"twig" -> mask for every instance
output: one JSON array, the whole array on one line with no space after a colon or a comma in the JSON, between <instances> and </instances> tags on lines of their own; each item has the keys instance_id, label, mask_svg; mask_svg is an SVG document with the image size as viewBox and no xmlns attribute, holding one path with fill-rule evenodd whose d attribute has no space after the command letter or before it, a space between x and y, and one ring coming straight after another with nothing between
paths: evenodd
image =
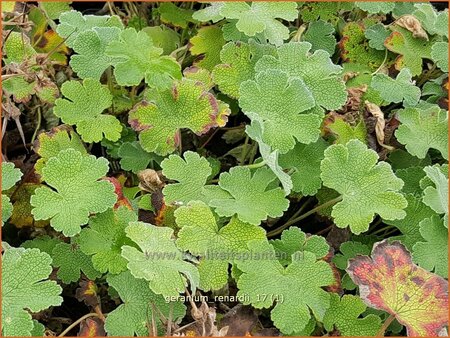
<instances>
[{"instance_id":1,"label":"twig","mask_svg":"<svg viewBox=\"0 0 450 338\"><path fill-rule=\"evenodd\" d=\"M395 318L395 316L391 314L385 321L382 326L378 332L376 336L380 337L384 337L385 332L389 326L393 321Z\"/></svg>"}]
</instances>

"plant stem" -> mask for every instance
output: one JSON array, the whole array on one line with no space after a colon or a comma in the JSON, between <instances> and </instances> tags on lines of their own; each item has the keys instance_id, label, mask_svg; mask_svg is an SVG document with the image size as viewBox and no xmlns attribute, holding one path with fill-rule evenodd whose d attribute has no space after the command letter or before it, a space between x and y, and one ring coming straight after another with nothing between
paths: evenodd
<instances>
[{"instance_id":1,"label":"plant stem","mask_svg":"<svg viewBox=\"0 0 450 338\"><path fill-rule=\"evenodd\" d=\"M338 196L340 197L335 198L320 205L301 215L297 217L287 221L287 222L278 228L268 232L267 237L271 237L275 236L279 234L288 227L293 224L308 217L313 214L342 200L342 196Z\"/></svg>"},{"instance_id":2,"label":"plant stem","mask_svg":"<svg viewBox=\"0 0 450 338\"><path fill-rule=\"evenodd\" d=\"M32 136L30 144L31 143L32 145L34 141L40 128L41 124L42 115L41 112L41 107L37 107L37 118L38 118L36 127Z\"/></svg>"},{"instance_id":3,"label":"plant stem","mask_svg":"<svg viewBox=\"0 0 450 338\"><path fill-rule=\"evenodd\" d=\"M386 226L371 233L369 234L371 235L375 235L383 232L394 227L395 226L389 225L387 226Z\"/></svg>"},{"instance_id":4,"label":"plant stem","mask_svg":"<svg viewBox=\"0 0 450 338\"><path fill-rule=\"evenodd\" d=\"M246 156L247 156L247 151L249 139L249 137L247 134L246 136L242 150L241 155L240 161L240 165L244 165Z\"/></svg>"},{"instance_id":5,"label":"plant stem","mask_svg":"<svg viewBox=\"0 0 450 338\"><path fill-rule=\"evenodd\" d=\"M252 169L256 169L264 166L266 163L265 161L261 161L261 162L251 164L243 166L244 167Z\"/></svg>"},{"instance_id":6,"label":"plant stem","mask_svg":"<svg viewBox=\"0 0 450 338\"><path fill-rule=\"evenodd\" d=\"M88 313L80 318L74 322L61 333L58 337L62 337L64 336L84 320L91 317L96 317L100 318L100 316L96 313Z\"/></svg>"},{"instance_id":7,"label":"plant stem","mask_svg":"<svg viewBox=\"0 0 450 338\"><path fill-rule=\"evenodd\" d=\"M389 326L393 321L395 318L395 316L391 314L385 321L379 331L376 336L380 337L384 337L385 332Z\"/></svg>"},{"instance_id":8,"label":"plant stem","mask_svg":"<svg viewBox=\"0 0 450 338\"><path fill-rule=\"evenodd\" d=\"M382 63L371 75L374 75L378 73L382 68L384 66L387 59L388 54L388 50L386 48L385 52L385 56L384 59Z\"/></svg>"}]
</instances>

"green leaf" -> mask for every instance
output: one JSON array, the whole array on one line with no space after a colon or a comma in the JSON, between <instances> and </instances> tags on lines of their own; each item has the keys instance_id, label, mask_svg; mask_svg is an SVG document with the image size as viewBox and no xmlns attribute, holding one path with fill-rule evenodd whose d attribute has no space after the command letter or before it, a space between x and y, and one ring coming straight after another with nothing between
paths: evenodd
<instances>
[{"instance_id":1,"label":"green leaf","mask_svg":"<svg viewBox=\"0 0 450 338\"><path fill-rule=\"evenodd\" d=\"M449 46L448 42L436 42L432 47L431 53L431 57L436 63L439 68L444 72L448 72L448 68L449 58L448 54Z\"/></svg>"},{"instance_id":2,"label":"green leaf","mask_svg":"<svg viewBox=\"0 0 450 338\"><path fill-rule=\"evenodd\" d=\"M39 134L39 135L33 145L33 149L41 158L35 163L35 169L37 173L42 174L42 169L50 158L57 156L60 151L71 148L76 150L85 155L87 153L85 148L79 137L69 125L60 125L47 132Z\"/></svg>"},{"instance_id":3,"label":"green leaf","mask_svg":"<svg viewBox=\"0 0 450 338\"><path fill-rule=\"evenodd\" d=\"M367 12L371 14L377 14L379 13L386 14L390 12L394 9L396 3L392 2L384 2L378 1L376 2L355 2L355 5L362 10Z\"/></svg>"},{"instance_id":4,"label":"green leaf","mask_svg":"<svg viewBox=\"0 0 450 338\"><path fill-rule=\"evenodd\" d=\"M163 23L167 23L171 24L176 27L186 28L189 22L193 22L195 24L196 20L192 18L193 10L180 8L173 3L169 2L162 2L159 6L158 10L160 14L160 18Z\"/></svg>"},{"instance_id":5,"label":"green leaf","mask_svg":"<svg viewBox=\"0 0 450 338\"><path fill-rule=\"evenodd\" d=\"M280 239L272 240L270 242L273 246L280 262L284 267L292 262L292 256L295 255L293 260L298 259L298 255L302 255L306 252L310 252L314 254L318 260L324 257L328 254L330 248L324 237L313 235L308 235L296 227L292 227L283 231Z\"/></svg>"},{"instance_id":6,"label":"green leaf","mask_svg":"<svg viewBox=\"0 0 450 338\"><path fill-rule=\"evenodd\" d=\"M375 336L381 328L381 318L375 314L370 314L362 318L359 318L366 309L367 307L358 296L350 295L344 295L341 299L337 293L331 293L331 299L330 306L325 315L323 321L325 329L330 332L335 328L344 336Z\"/></svg>"},{"instance_id":7,"label":"green leaf","mask_svg":"<svg viewBox=\"0 0 450 338\"><path fill-rule=\"evenodd\" d=\"M185 204L193 200L203 200L204 198L202 189L205 185L212 171L209 163L206 158L200 156L196 153L191 151L187 151L183 154L184 159L177 155L171 155L162 161L161 164L164 176L171 180L175 180L179 182L166 185L163 189L166 203L181 202Z\"/></svg>"},{"instance_id":8,"label":"green leaf","mask_svg":"<svg viewBox=\"0 0 450 338\"><path fill-rule=\"evenodd\" d=\"M270 45L261 45L252 40L247 43L238 41L239 42L230 42L223 46L220 55L221 64L215 66L212 73L214 82L218 85L219 90L223 93L233 98L238 98L240 85L245 81L253 79L255 74L254 66L263 55L270 54L270 55L275 54L275 48Z\"/></svg>"},{"instance_id":9,"label":"green leaf","mask_svg":"<svg viewBox=\"0 0 450 338\"><path fill-rule=\"evenodd\" d=\"M134 278L128 270L118 275L108 275L107 278L108 285L118 292L119 296L123 303L108 314L105 323L105 329L109 336L116 336L131 337L135 335L140 336L147 336L152 333L148 331L151 324L151 318L155 318L159 333L163 327L159 319L161 312L167 319L171 313L171 317L174 323L179 323L184 316L186 311L185 306L179 302L167 302L161 295L157 295L150 290L146 281ZM153 308L158 309L154 312Z\"/></svg>"},{"instance_id":10,"label":"green leaf","mask_svg":"<svg viewBox=\"0 0 450 338\"><path fill-rule=\"evenodd\" d=\"M402 192L406 194L421 194L422 190L420 187L420 183L421 179L425 176L425 172L424 172L422 167L416 167L412 167L404 169L400 169L395 171L396 176L403 180L405 184L402 189Z\"/></svg>"},{"instance_id":11,"label":"green leaf","mask_svg":"<svg viewBox=\"0 0 450 338\"><path fill-rule=\"evenodd\" d=\"M193 63L197 66L212 71L215 65L221 63L220 57L220 53L223 46L226 42L223 37L223 34L221 28L214 26L207 26L199 29L197 35L196 35L190 39L191 46L190 49L192 55L199 56L200 54L200 60Z\"/></svg>"},{"instance_id":12,"label":"green leaf","mask_svg":"<svg viewBox=\"0 0 450 338\"><path fill-rule=\"evenodd\" d=\"M2 261L2 334L5 336L31 336L34 325L31 314L27 310L36 313L46 309L51 306L57 306L61 304L63 299L60 295L62 290L60 286L54 281L49 281L48 278L52 271L51 263L52 261L49 255L36 249L12 248L7 248L3 254Z\"/></svg>"},{"instance_id":13,"label":"green leaf","mask_svg":"<svg viewBox=\"0 0 450 338\"><path fill-rule=\"evenodd\" d=\"M340 118L338 118L326 127L336 136L335 143L338 144L345 144L352 139L356 139L364 143L367 143L366 138L367 140L367 130L364 121L362 120L355 125L357 126L353 126L346 122Z\"/></svg>"},{"instance_id":14,"label":"green leaf","mask_svg":"<svg viewBox=\"0 0 450 338\"><path fill-rule=\"evenodd\" d=\"M219 227L212 211L204 202L196 201L191 201L187 206L183 206L175 211L175 215L177 224L181 229L178 233L177 245L181 248L188 251L196 256L200 256L200 262L198 267L200 275L200 288L206 291L219 289L227 283L228 279L228 271L229 263L232 263L241 256L248 252L247 244L251 239L265 239L265 231L261 227L242 222L236 218L232 218L230 222L226 225Z\"/></svg>"},{"instance_id":15,"label":"green leaf","mask_svg":"<svg viewBox=\"0 0 450 338\"><path fill-rule=\"evenodd\" d=\"M307 112L316 105L311 92L305 85L304 81L299 78L289 78L285 72L277 70L267 70L257 74L256 80L249 80L242 83L240 87L240 91L239 104L243 112L252 119L257 119L262 122L264 130L262 140L271 147L280 151L280 153L285 153L292 149L295 145L296 140L302 143L310 143L314 142L318 139L320 132L321 117L317 114Z\"/></svg>"},{"instance_id":16,"label":"green leaf","mask_svg":"<svg viewBox=\"0 0 450 338\"><path fill-rule=\"evenodd\" d=\"M369 46L377 50L384 50L387 48L383 45L387 37L389 37L390 33L383 24L379 23L376 24L369 27L365 30L365 36L369 41Z\"/></svg>"},{"instance_id":17,"label":"green leaf","mask_svg":"<svg viewBox=\"0 0 450 338\"><path fill-rule=\"evenodd\" d=\"M49 19L55 20L58 19L61 14L65 12L67 12L71 10L70 4L72 3L71 1L65 2L60 1L57 1L53 2L43 2L39 3L39 7L43 9Z\"/></svg>"},{"instance_id":18,"label":"green leaf","mask_svg":"<svg viewBox=\"0 0 450 338\"><path fill-rule=\"evenodd\" d=\"M228 106L215 98L213 95L205 90L202 84L192 80L185 79L175 83L171 90L167 90L156 93L155 101L150 102L144 101L135 106L129 115L129 123L135 130L140 132L139 137L140 142L143 149L149 152L154 152L159 155L166 155L174 151L180 142L180 137L179 133L181 128L187 128L199 135L206 133L212 128L216 127L221 123L219 120L230 113Z\"/></svg>"},{"instance_id":19,"label":"green leaf","mask_svg":"<svg viewBox=\"0 0 450 338\"><path fill-rule=\"evenodd\" d=\"M94 27L93 29L85 31L79 34L72 47L77 54L71 56L70 65L81 79L92 78L99 80L106 69L113 64L114 59L105 54L106 48L110 42L118 40L121 30L119 27Z\"/></svg>"},{"instance_id":20,"label":"green leaf","mask_svg":"<svg viewBox=\"0 0 450 338\"><path fill-rule=\"evenodd\" d=\"M248 4L243 2L239 3L226 2L220 9L220 14L229 19L233 19L237 20L236 24L236 28L248 36L254 36L258 33L263 33L271 44L280 45L289 37L289 29L276 19L282 19L288 21L292 21L298 18L297 3L293 2L274 3L266 2L255 2Z\"/></svg>"},{"instance_id":21,"label":"green leaf","mask_svg":"<svg viewBox=\"0 0 450 338\"><path fill-rule=\"evenodd\" d=\"M184 291L187 284L187 278L190 282L190 285L193 295L199 283L199 272L195 266L183 260L182 252L178 249L173 238L173 230L166 227L157 227L151 224L140 222L131 222L129 226L125 229L127 236L138 245L141 250L128 245L122 246L122 255L128 262L127 266L129 271L137 278L142 278L148 281L151 290L157 294L161 294L166 297L177 296Z\"/></svg>"},{"instance_id":22,"label":"green leaf","mask_svg":"<svg viewBox=\"0 0 450 338\"><path fill-rule=\"evenodd\" d=\"M328 145L323 139L319 138L319 140L308 145L297 143L293 149L287 153L280 156L280 164L283 168L288 169L292 172L291 176L293 184L293 190L307 196L315 195L320 188L322 184L320 176L320 164L324 156L324 152Z\"/></svg>"},{"instance_id":23,"label":"green leaf","mask_svg":"<svg viewBox=\"0 0 450 338\"><path fill-rule=\"evenodd\" d=\"M58 268L57 276L63 283L67 284L78 281L80 278L80 271L90 279L94 280L102 275L102 274L93 267L90 257L83 253L80 249L76 240L72 240L71 243L60 243L55 246L52 252L53 262L53 266Z\"/></svg>"},{"instance_id":24,"label":"green leaf","mask_svg":"<svg viewBox=\"0 0 450 338\"><path fill-rule=\"evenodd\" d=\"M91 218L89 222L89 226L81 230L78 241L81 251L85 254L91 256L92 262L95 269L103 273L108 272L112 274L117 274L126 270L127 261L121 255L121 247L124 245L133 245L132 241L126 237L125 230L129 223L137 221L137 216L134 211L130 210L126 207L120 207L117 209L110 209Z\"/></svg>"},{"instance_id":25,"label":"green leaf","mask_svg":"<svg viewBox=\"0 0 450 338\"><path fill-rule=\"evenodd\" d=\"M212 2L209 7L206 7L202 9L198 10L193 14L193 18L196 20L203 22L211 21L215 23L223 19L225 17L219 13L224 6L224 2Z\"/></svg>"},{"instance_id":26,"label":"green leaf","mask_svg":"<svg viewBox=\"0 0 450 338\"><path fill-rule=\"evenodd\" d=\"M414 38L412 33L405 28L395 25L391 25L390 27L392 31L391 35L385 40L384 44L387 49L395 53L400 54L395 61L395 69L400 70L405 67L409 68L413 76L419 75L422 71L422 67L423 59L431 59L432 42L424 39Z\"/></svg>"},{"instance_id":27,"label":"green leaf","mask_svg":"<svg viewBox=\"0 0 450 338\"><path fill-rule=\"evenodd\" d=\"M242 272L237 284L239 290L237 296L245 296L243 304L249 304L258 309L272 307L273 303L277 303L271 311L271 318L275 326L285 334L291 334L295 332L299 332L305 328L311 317L310 309L318 320L322 320L325 313L330 304L330 296L322 287L332 284L334 279L330 265L324 261L316 259L316 254L306 251L298 255L293 254L293 261L285 268L276 258L276 252L272 245L266 240L254 240L249 242L248 246L254 258L250 260L243 260L237 261L237 266Z\"/></svg>"},{"instance_id":28,"label":"green leaf","mask_svg":"<svg viewBox=\"0 0 450 338\"><path fill-rule=\"evenodd\" d=\"M130 86L139 85L143 79L150 86L159 89L164 89L170 87L174 79L181 79L181 67L173 57L161 55L163 52L162 48L155 47L149 35L143 31L138 32L133 28L128 28L121 32L121 33L118 41L113 41L107 46L105 54L113 59L114 73L117 83L122 86Z\"/></svg>"},{"instance_id":29,"label":"green leaf","mask_svg":"<svg viewBox=\"0 0 450 338\"><path fill-rule=\"evenodd\" d=\"M405 218L398 220L384 220L384 223L395 226L403 234L391 237L392 240L400 240L410 251L416 242L424 240L423 239L419 231L420 225L419 227L420 222L427 218L431 217L435 215L434 211L422 202L421 198L412 194L406 194L405 197L408 204L405 210L406 214Z\"/></svg>"},{"instance_id":30,"label":"green leaf","mask_svg":"<svg viewBox=\"0 0 450 338\"><path fill-rule=\"evenodd\" d=\"M228 198L223 197L210 200L209 206L215 207L215 211L221 216L229 217L236 214L241 221L256 225L258 225L269 217L278 217L282 216L289 206L289 202L284 196L284 192L280 187L272 188L268 188L270 184L276 178L269 168L259 168L252 175L249 168L245 167L232 167L229 172L222 173L219 178L219 186L230 194Z\"/></svg>"},{"instance_id":31,"label":"green leaf","mask_svg":"<svg viewBox=\"0 0 450 338\"><path fill-rule=\"evenodd\" d=\"M123 30L123 24L121 20L118 16L110 16L84 15L77 11L73 10L61 14L59 17L59 24L56 30L59 36L66 39L65 43L68 47L72 48L79 35L83 32L102 27L115 27Z\"/></svg>"},{"instance_id":32,"label":"green leaf","mask_svg":"<svg viewBox=\"0 0 450 338\"><path fill-rule=\"evenodd\" d=\"M436 11L432 4L428 3L416 3L414 6L416 9L412 14L419 19L426 31L431 34L435 34L442 35L448 38L448 11L447 9L441 12Z\"/></svg>"},{"instance_id":33,"label":"green leaf","mask_svg":"<svg viewBox=\"0 0 450 338\"><path fill-rule=\"evenodd\" d=\"M77 130L84 142L100 142L104 137L109 140L116 141L120 138L122 127L117 118L112 115L102 114L106 109L111 108L112 100L112 96L107 87L102 85L98 80L87 78L83 82L73 81L68 81L63 84L61 88L61 92L66 98L60 98L55 101L54 114L59 117L65 123L77 126Z\"/></svg>"},{"instance_id":34,"label":"green leaf","mask_svg":"<svg viewBox=\"0 0 450 338\"><path fill-rule=\"evenodd\" d=\"M153 45L159 48L163 48L163 54L166 55L170 54L173 51L180 45L180 38L178 34L173 30L165 26L154 26L150 27L144 27L142 30L148 35L149 35L153 42Z\"/></svg>"},{"instance_id":35,"label":"green leaf","mask_svg":"<svg viewBox=\"0 0 450 338\"><path fill-rule=\"evenodd\" d=\"M10 162L2 162L1 185L2 192L10 189L21 179L22 175L21 170L15 167L14 163ZM8 196L2 194L2 226L11 216L13 209L13 207Z\"/></svg>"},{"instance_id":36,"label":"green leaf","mask_svg":"<svg viewBox=\"0 0 450 338\"><path fill-rule=\"evenodd\" d=\"M158 163L163 159L158 155L146 152L141 146L139 142L134 141L132 142L125 142L119 147L118 154L120 158L120 164L121 168L127 171L132 171L133 173L137 173L142 170L146 169L150 163L154 162Z\"/></svg>"},{"instance_id":37,"label":"green leaf","mask_svg":"<svg viewBox=\"0 0 450 338\"><path fill-rule=\"evenodd\" d=\"M43 235L45 236L40 236L33 239L32 240L28 240L22 243L21 247L28 249L35 248L40 250L38 251L44 252L51 256L54 248L57 244L61 243L61 239L51 237L47 235Z\"/></svg>"},{"instance_id":38,"label":"green leaf","mask_svg":"<svg viewBox=\"0 0 450 338\"><path fill-rule=\"evenodd\" d=\"M378 73L373 78L371 82L371 87L379 92L382 99L390 103L402 103L406 106L413 106L417 104L420 98L421 94L420 88L416 87L414 82L412 80L412 74L408 68L402 68L395 80L387 75Z\"/></svg>"},{"instance_id":39,"label":"green leaf","mask_svg":"<svg viewBox=\"0 0 450 338\"><path fill-rule=\"evenodd\" d=\"M270 146L263 141L264 127L259 119L253 119L251 125L247 125L245 130L249 137L250 137L258 143L259 149L262 159L280 181L282 185L286 195L289 195L293 187L292 179L282 168L278 161L279 157L279 152L276 148L273 152Z\"/></svg>"},{"instance_id":40,"label":"green leaf","mask_svg":"<svg viewBox=\"0 0 450 338\"><path fill-rule=\"evenodd\" d=\"M328 53L322 50L316 50L312 55L310 52L311 44L307 42L290 42L277 48L278 58L268 55L264 56L256 63L256 72L264 71L268 69L276 69L284 71L291 77L297 77L303 80L307 88L311 91L316 102L316 106L331 110L339 109L345 104L347 96L344 83L340 75L342 68L332 62Z\"/></svg>"},{"instance_id":41,"label":"green leaf","mask_svg":"<svg viewBox=\"0 0 450 338\"><path fill-rule=\"evenodd\" d=\"M117 199L113 185L109 182L99 179L106 175L108 168L108 161L103 158L98 159L91 155L85 156L73 149L62 150L56 157L50 158L42 170L42 178L49 187L41 187L35 190L35 194L31 198L31 205L35 208L31 211L36 220L50 219L51 226L58 231L62 231L65 236L73 236L81 231L81 225L88 223L89 214L103 212L114 205Z\"/></svg>"},{"instance_id":42,"label":"green leaf","mask_svg":"<svg viewBox=\"0 0 450 338\"><path fill-rule=\"evenodd\" d=\"M336 44L336 39L334 36L335 31L334 27L331 23L321 20L315 21L309 23L308 28L303 37L304 40L312 44L311 51L315 51L321 49L327 51L331 55L333 55L335 50Z\"/></svg>"},{"instance_id":43,"label":"green leaf","mask_svg":"<svg viewBox=\"0 0 450 338\"><path fill-rule=\"evenodd\" d=\"M408 152L402 149L397 149L389 154L389 160L393 169L395 170L402 169L406 169L410 167L414 167L418 166L423 168L423 167L431 164L431 159L427 154L424 159L420 159L412 155Z\"/></svg>"},{"instance_id":44,"label":"green leaf","mask_svg":"<svg viewBox=\"0 0 450 338\"><path fill-rule=\"evenodd\" d=\"M343 228L349 226L354 235L367 231L376 213L387 220L403 219L406 215L404 210L407 205L407 201L399 191L403 186L403 181L395 176L389 164L385 162L378 162L378 154L358 140L351 140L345 145L333 145L325 150L325 156L321 164L321 177L324 185L337 191L342 195L342 201L333 206L332 215L337 226Z\"/></svg>"},{"instance_id":45,"label":"green leaf","mask_svg":"<svg viewBox=\"0 0 450 338\"><path fill-rule=\"evenodd\" d=\"M448 256L442 254L448 251L448 229L445 227L441 218L435 215L420 222L420 232L425 241L425 242L420 241L415 244L414 243L412 256L414 261L418 263L418 265L430 271L433 271L437 274L445 278L448 278Z\"/></svg>"},{"instance_id":46,"label":"green leaf","mask_svg":"<svg viewBox=\"0 0 450 338\"><path fill-rule=\"evenodd\" d=\"M436 213L440 214L444 214L444 225L448 228L448 177L442 173L438 166L430 166L423 168L427 176L434 184L424 188L423 193L423 202L428 206L432 208Z\"/></svg>"},{"instance_id":47,"label":"green leaf","mask_svg":"<svg viewBox=\"0 0 450 338\"><path fill-rule=\"evenodd\" d=\"M435 105L427 109L411 108L404 109L398 112L398 118L401 124L395 133L396 138L400 143L405 144L406 150L411 154L419 158L425 158L430 148L439 150L443 158L448 159L448 113Z\"/></svg>"}]
</instances>

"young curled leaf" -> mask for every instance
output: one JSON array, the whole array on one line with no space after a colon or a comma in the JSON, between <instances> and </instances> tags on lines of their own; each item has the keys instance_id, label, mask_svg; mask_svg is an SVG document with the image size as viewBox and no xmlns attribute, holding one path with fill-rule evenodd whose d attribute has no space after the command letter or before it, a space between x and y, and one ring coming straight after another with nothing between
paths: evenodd
<instances>
[{"instance_id":1,"label":"young curled leaf","mask_svg":"<svg viewBox=\"0 0 450 338\"><path fill-rule=\"evenodd\" d=\"M368 306L388 312L407 328L408 336L438 336L441 329L448 325L448 284L446 280L413 264L410 253L399 241L391 244L386 240L375 244L372 251L371 257L365 256L358 256L351 260L346 270L354 282L359 286L361 298Z\"/></svg>"}]
</instances>

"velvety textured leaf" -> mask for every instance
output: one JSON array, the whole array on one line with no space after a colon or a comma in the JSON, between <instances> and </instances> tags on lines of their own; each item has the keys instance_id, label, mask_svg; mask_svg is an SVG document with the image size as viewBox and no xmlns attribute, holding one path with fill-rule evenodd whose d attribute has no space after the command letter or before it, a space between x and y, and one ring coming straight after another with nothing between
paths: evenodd
<instances>
[{"instance_id":1,"label":"velvety textured leaf","mask_svg":"<svg viewBox=\"0 0 450 338\"><path fill-rule=\"evenodd\" d=\"M2 334L5 336L31 336L34 326L31 314L26 310L29 310L34 313L44 310L51 306L57 306L62 303L61 288L55 281L49 281L48 278L52 270L51 263L52 261L49 255L36 249L12 248L7 248L3 254L2 259Z\"/></svg>"},{"instance_id":2,"label":"velvety textured leaf","mask_svg":"<svg viewBox=\"0 0 450 338\"><path fill-rule=\"evenodd\" d=\"M219 64L221 62L220 57L220 53L225 42L222 31L219 27L215 26L208 26L200 28L196 36L192 37L189 42L193 45L190 48L191 54L196 56L200 55L200 60L194 63L199 67L201 67L212 71L215 65Z\"/></svg>"},{"instance_id":3,"label":"velvety textured leaf","mask_svg":"<svg viewBox=\"0 0 450 338\"><path fill-rule=\"evenodd\" d=\"M166 297L177 296L184 291L189 279L193 295L199 283L199 272L195 266L183 260L182 252L177 248L173 239L173 230L167 227L157 227L151 224L140 222L131 222L125 230L127 237L137 244L140 250L133 246L126 245L122 246L122 255L128 262L127 267L134 277L147 280L152 291L157 294L161 294Z\"/></svg>"},{"instance_id":4,"label":"velvety textured leaf","mask_svg":"<svg viewBox=\"0 0 450 338\"><path fill-rule=\"evenodd\" d=\"M257 62L256 67L257 72L264 71L268 69L276 69L284 71L291 77L297 77L303 80L307 88L311 91L316 103L316 106L331 110L332 109L338 109L345 104L347 96L345 89L345 85L340 75L341 71L341 67L337 65L333 64L328 53L322 50L316 50L312 55L310 52L311 44L307 42L291 42L278 47L277 51L278 57L269 56L269 55L264 56Z\"/></svg>"},{"instance_id":5,"label":"velvety textured leaf","mask_svg":"<svg viewBox=\"0 0 450 338\"><path fill-rule=\"evenodd\" d=\"M353 280L360 288L360 296L368 306L385 311L393 315L401 324L406 326L408 336L437 336L440 331L448 322L448 282L441 277L433 274L413 264L409 253L403 245L398 242L390 244L385 240L374 245L371 256L359 256L350 261L347 271Z\"/></svg>"},{"instance_id":6,"label":"velvety textured leaf","mask_svg":"<svg viewBox=\"0 0 450 338\"><path fill-rule=\"evenodd\" d=\"M112 97L107 87L102 85L97 79L84 79L82 83L77 81L68 81L63 84L61 88L62 93L65 97L56 100L54 110L55 115L61 118L64 123L77 126L77 130L84 142L100 142L104 137L109 140L116 141L119 139L122 127L119 121L113 115L101 114L112 105Z\"/></svg>"},{"instance_id":7,"label":"velvety textured leaf","mask_svg":"<svg viewBox=\"0 0 450 338\"><path fill-rule=\"evenodd\" d=\"M228 198L212 199L208 205L214 207L216 212L221 216L229 217L236 214L241 221L256 225L258 225L268 217L280 217L287 209L289 205L289 201L285 198L283 190L279 187L275 188L269 188L270 183L276 178L269 168L259 168L252 174L249 168L245 167L232 167L229 172L222 173L219 178L219 187L228 192L230 196Z\"/></svg>"},{"instance_id":8,"label":"velvety textured leaf","mask_svg":"<svg viewBox=\"0 0 450 338\"><path fill-rule=\"evenodd\" d=\"M143 31L138 32L133 28L128 28L122 31L118 40L110 42L107 47L105 53L107 56L113 58L114 73L117 83L122 86L128 86L139 85L144 78L149 86L161 89L169 88L172 84L174 79L181 79L181 68L174 58L167 56L160 56L163 52L162 48L155 47L150 36ZM140 49L135 47L140 45Z\"/></svg>"},{"instance_id":9,"label":"velvety textured leaf","mask_svg":"<svg viewBox=\"0 0 450 338\"><path fill-rule=\"evenodd\" d=\"M235 259L238 259L248 252L247 243L251 240L265 238L265 231L261 227L242 222L236 218L232 218L230 222L219 229L217 222L211 210L205 203L198 201L194 201L185 206L181 207L175 211L175 216L177 224L181 228L178 234L177 245L181 248L188 251L196 256L200 256L200 262L198 267L200 275L200 288L206 291L219 289L227 283L228 279L228 269L229 263L233 263Z\"/></svg>"},{"instance_id":10,"label":"velvety textured leaf","mask_svg":"<svg viewBox=\"0 0 450 338\"><path fill-rule=\"evenodd\" d=\"M120 160L120 164L122 169L136 173L147 168L150 163L154 162L158 163L163 159L158 155L146 152L136 140L132 142L126 142L121 145L118 151L118 155L121 159Z\"/></svg>"},{"instance_id":11,"label":"velvety textured leaf","mask_svg":"<svg viewBox=\"0 0 450 338\"><path fill-rule=\"evenodd\" d=\"M73 149L62 150L56 157L50 158L42 170L42 178L49 187L41 187L37 189L31 199L31 205L35 208L31 211L36 220L50 219L50 225L58 231L62 231L65 236L73 236L81 231L81 225L86 224L91 213L103 212L114 205L117 199L113 185L106 181L100 179L108 172L108 162L105 158L96 159L93 155L85 156Z\"/></svg>"},{"instance_id":12,"label":"velvety textured leaf","mask_svg":"<svg viewBox=\"0 0 450 338\"><path fill-rule=\"evenodd\" d=\"M259 120L263 123L264 132L262 136L263 141L281 153L285 153L294 147L296 139L302 143L312 143L318 139L320 131L321 117L317 114L307 112L316 105L311 92L306 87L304 81L298 78L289 78L287 73L277 70L267 70L257 74L256 80L249 80L242 83L240 87L240 91L239 104L243 112L252 119L255 118ZM281 101L284 104L277 104Z\"/></svg>"},{"instance_id":13,"label":"velvety textured leaf","mask_svg":"<svg viewBox=\"0 0 450 338\"><path fill-rule=\"evenodd\" d=\"M401 123L395 134L399 142L405 145L407 151L411 154L420 158L425 158L430 148L438 149L444 159L448 159L448 113L442 110L437 106L432 106L426 109L410 108L405 109L398 112L398 118Z\"/></svg>"},{"instance_id":14,"label":"velvety textured leaf","mask_svg":"<svg viewBox=\"0 0 450 338\"><path fill-rule=\"evenodd\" d=\"M386 29L386 27L382 24L378 23L369 27L365 30L365 36L369 41L369 46L372 48L379 50L385 50L384 42L389 35L390 35L390 31Z\"/></svg>"},{"instance_id":15,"label":"velvety textured leaf","mask_svg":"<svg viewBox=\"0 0 450 338\"><path fill-rule=\"evenodd\" d=\"M20 169L16 168L13 163L9 162L2 162L1 182L1 186L2 192L10 189L21 179L22 175ZM2 226L10 217L13 211L13 207L10 201L10 198L2 193Z\"/></svg>"},{"instance_id":16,"label":"velvety textured leaf","mask_svg":"<svg viewBox=\"0 0 450 338\"><path fill-rule=\"evenodd\" d=\"M126 237L125 230L129 222L133 222L137 221L137 215L131 210L125 207L120 207L116 210L110 209L91 218L89 222L89 226L81 230L78 241L81 251L85 254L91 257L94 268L102 273L109 272L112 274L117 274L126 270L127 261L121 255L121 247L124 245L133 245L132 241Z\"/></svg>"},{"instance_id":17,"label":"velvety textured leaf","mask_svg":"<svg viewBox=\"0 0 450 338\"><path fill-rule=\"evenodd\" d=\"M387 220L402 219L407 215L403 209L408 205L406 199L398 192L403 186L403 181L394 175L389 164L385 162L378 162L378 156L375 151L367 148L364 144L357 140L351 140L345 145L333 145L325 150L325 156L321 164L321 177L324 185L337 191L342 195L342 201L333 206L332 215L337 226L342 228L349 226L351 231L356 234L366 232L376 213Z\"/></svg>"},{"instance_id":18,"label":"velvety textured leaf","mask_svg":"<svg viewBox=\"0 0 450 338\"><path fill-rule=\"evenodd\" d=\"M423 202L428 206L432 208L436 213L440 214L444 214L444 223L447 228L448 226L448 177L445 176L437 166L431 166L423 168L427 176L434 184L429 186L424 187L423 194Z\"/></svg>"},{"instance_id":19,"label":"velvety textured leaf","mask_svg":"<svg viewBox=\"0 0 450 338\"><path fill-rule=\"evenodd\" d=\"M327 51L331 55L333 55L335 50L336 44L336 39L334 36L335 30L332 24L322 20L317 21L309 22L308 28L303 37L305 42L306 41L312 44L311 51L314 51L321 49Z\"/></svg>"},{"instance_id":20,"label":"velvety textured leaf","mask_svg":"<svg viewBox=\"0 0 450 338\"><path fill-rule=\"evenodd\" d=\"M362 10L367 12L371 14L376 14L381 13L385 14L390 12L394 9L395 5L395 3L391 2L385 2L379 1L377 2L355 2L355 5Z\"/></svg>"},{"instance_id":21,"label":"velvety textured leaf","mask_svg":"<svg viewBox=\"0 0 450 338\"><path fill-rule=\"evenodd\" d=\"M448 54L449 46L448 42L436 42L432 47L431 53L431 57L436 63L440 69L444 72L448 72L449 55Z\"/></svg>"},{"instance_id":22,"label":"velvety textured leaf","mask_svg":"<svg viewBox=\"0 0 450 338\"><path fill-rule=\"evenodd\" d=\"M230 113L228 107L203 88L203 85L192 80L183 79L184 80L175 83L171 90L166 90L158 92L154 101L150 102L144 101L135 106L129 115L129 122L133 129L139 132L139 138L142 148L149 152L154 152L159 155L166 155L174 151L180 140L179 130L182 128L187 128L200 135L219 125L218 118L222 118Z\"/></svg>"},{"instance_id":23,"label":"velvety textured leaf","mask_svg":"<svg viewBox=\"0 0 450 338\"><path fill-rule=\"evenodd\" d=\"M273 303L277 303L271 311L271 318L275 326L285 334L299 332L305 328L311 317L310 309L318 320L322 320L330 304L330 295L321 288L331 284L335 281L329 264L324 261L316 259L316 255L307 251L293 256L293 261L285 268L275 257L275 248L266 240L255 240L248 243L248 247L254 257L259 257L259 259L237 261L237 266L242 272L237 284L239 290L237 296L246 296L242 304L249 304L258 309L272 307Z\"/></svg>"}]
</instances>

